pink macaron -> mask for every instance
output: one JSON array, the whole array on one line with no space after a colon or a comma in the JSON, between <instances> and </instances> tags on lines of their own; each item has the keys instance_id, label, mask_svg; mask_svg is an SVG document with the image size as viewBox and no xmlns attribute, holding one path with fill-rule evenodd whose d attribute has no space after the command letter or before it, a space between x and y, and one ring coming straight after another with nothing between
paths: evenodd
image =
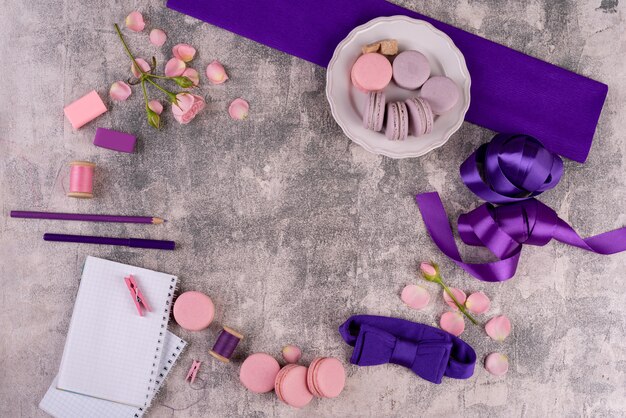
<instances>
[{"instance_id":1,"label":"pink macaron","mask_svg":"<svg viewBox=\"0 0 626 418\"><path fill-rule=\"evenodd\" d=\"M240 381L246 388L255 393L264 393L269 392L274 389L276 378L280 370L280 366L276 359L265 353L255 353L246 358L240 369Z\"/></svg>"},{"instance_id":2,"label":"pink macaron","mask_svg":"<svg viewBox=\"0 0 626 418\"><path fill-rule=\"evenodd\" d=\"M338 359L330 357L321 357L313 360L309 367L307 375L307 384L310 391L314 396L322 398L335 398L343 391L346 379L344 366Z\"/></svg>"},{"instance_id":3,"label":"pink macaron","mask_svg":"<svg viewBox=\"0 0 626 418\"><path fill-rule=\"evenodd\" d=\"M275 391L279 399L283 402L295 408L301 408L310 403L313 397L307 386L307 375L308 369L304 366L293 364L289 364L281 369L276 376L275 385Z\"/></svg>"},{"instance_id":4,"label":"pink macaron","mask_svg":"<svg viewBox=\"0 0 626 418\"><path fill-rule=\"evenodd\" d=\"M434 114L441 115L452 109L458 102L460 98L460 90L454 81L447 77L443 76L435 76L427 80L422 87L420 94L420 96L428 101Z\"/></svg>"},{"instance_id":5,"label":"pink macaron","mask_svg":"<svg viewBox=\"0 0 626 418\"><path fill-rule=\"evenodd\" d=\"M434 121L434 115L428 101L422 98L415 97L406 100L405 102L409 116L409 130L411 135L418 137L432 132Z\"/></svg>"},{"instance_id":6,"label":"pink macaron","mask_svg":"<svg viewBox=\"0 0 626 418\"><path fill-rule=\"evenodd\" d=\"M407 107L404 102L394 102L387 104L385 133L388 139L393 140L404 140L408 137L409 121Z\"/></svg>"},{"instance_id":7,"label":"pink macaron","mask_svg":"<svg viewBox=\"0 0 626 418\"><path fill-rule=\"evenodd\" d=\"M354 64L351 70L351 79L354 86L360 90L365 92L374 91L379 91L385 88L391 80L392 76L392 66L388 59L383 55L376 53L366 53L359 57Z\"/></svg>"},{"instance_id":8,"label":"pink macaron","mask_svg":"<svg viewBox=\"0 0 626 418\"><path fill-rule=\"evenodd\" d=\"M215 311L214 305L211 299L206 295L200 292L194 291L188 291L179 295L175 302L173 310L174 318L179 325L186 330L191 331L200 331L206 329L213 320Z\"/></svg>"},{"instance_id":9,"label":"pink macaron","mask_svg":"<svg viewBox=\"0 0 626 418\"><path fill-rule=\"evenodd\" d=\"M392 67L393 73L393 80L398 86L405 89L414 90L422 86L430 76L431 70L429 61L422 53L412 50L408 50L402 52L395 57Z\"/></svg>"},{"instance_id":10,"label":"pink macaron","mask_svg":"<svg viewBox=\"0 0 626 418\"><path fill-rule=\"evenodd\" d=\"M368 98L365 104L363 116L363 126L368 129L378 132L382 130L385 111L385 94L380 91L376 92L372 92L368 93Z\"/></svg>"}]
</instances>

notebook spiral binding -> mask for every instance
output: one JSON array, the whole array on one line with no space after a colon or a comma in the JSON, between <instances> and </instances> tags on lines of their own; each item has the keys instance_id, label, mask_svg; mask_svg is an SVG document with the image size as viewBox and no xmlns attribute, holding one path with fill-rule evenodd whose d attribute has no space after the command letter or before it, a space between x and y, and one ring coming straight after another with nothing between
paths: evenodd
<instances>
[{"instance_id":1,"label":"notebook spiral binding","mask_svg":"<svg viewBox=\"0 0 626 418\"><path fill-rule=\"evenodd\" d=\"M161 330L158 338L156 351L152 365L152 369L150 373L150 377L148 385L148 390L144 404L144 408L147 408L156 394L152 392L153 386L153 380L157 387L160 382L155 376L160 359L161 353L161 349L165 330L170 314L170 307L177 287L176 278L172 276L165 308L163 314L161 326ZM184 348L185 342L181 340L182 344L177 345L176 352L180 355L181 347ZM164 378L164 373L160 372L158 377ZM166 366L165 371L165 375L167 374L168 370ZM173 357L177 357L174 353ZM138 411L142 411L141 407ZM135 417L137 417L136 413Z\"/></svg>"},{"instance_id":2,"label":"notebook spiral binding","mask_svg":"<svg viewBox=\"0 0 626 418\"><path fill-rule=\"evenodd\" d=\"M151 394L150 403L142 408L138 408L137 412L134 414L133 418L141 418L145 413L150 406L151 401L156 397L162 386L159 386L162 380L166 378L173 364L183 351L186 347L187 343L183 340L181 338L176 345L175 352L172 353L172 358L167 361L167 365L163 367L163 369L159 375L160 379L155 379L154 382L159 389ZM154 381L150 378L150 382Z\"/></svg>"}]
</instances>

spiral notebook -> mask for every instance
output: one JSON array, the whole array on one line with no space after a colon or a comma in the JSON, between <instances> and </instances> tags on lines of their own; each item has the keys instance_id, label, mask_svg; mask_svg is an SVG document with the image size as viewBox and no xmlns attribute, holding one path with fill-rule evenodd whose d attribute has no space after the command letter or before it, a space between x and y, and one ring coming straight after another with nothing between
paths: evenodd
<instances>
[{"instance_id":1,"label":"spiral notebook","mask_svg":"<svg viewBox=\"0 0 626 418\"><path fill-rule=\"evenodd\" d=\"M55 378L39 405L42 410L56 418L72 418L79 417L102 418L141 418L148 407L136 407L57 389L58 378ZM159 372L154 381L155 383L149 399L148 406L163 383L187 343L171 332L166 331L163 352L159 365Z\"/></svg>"},{"instance_id":2,"label":"spiral notebook","mask_svg":"<svg viewBox=\"0 0 626 418\"><path fill-rule=\"evenodd\" d=\"M178 278L171 275L93 257L88 257L85 263L58 375L57 388L63 390L138 407L146 407L153 392L169 319L173 296ZM124 279L129 274L133 275L139 288L153 310L140 317Z\"/></svg>"}]
</instances>

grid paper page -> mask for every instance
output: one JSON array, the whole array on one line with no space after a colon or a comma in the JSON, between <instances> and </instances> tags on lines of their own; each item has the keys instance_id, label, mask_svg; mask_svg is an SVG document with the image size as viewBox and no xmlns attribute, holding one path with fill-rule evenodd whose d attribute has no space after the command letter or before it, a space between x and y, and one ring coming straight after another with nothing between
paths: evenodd
<instances>
[{"instance_id":1,"label":"grid paper page","mask_svg":"<svg viewBox=\"0 0 626 418\"><path fill-rule=\"evenodd\" d=\"M80 417L103 418L138 418L142 417L147 408L145 407L140 408L61 390L56 388L58 378L55 378L39 405L42 410L56 418L75 418ZM187 343L167 330L163 350L163 354L159 366L159 373L149 400L148 406L162 384Z\"/></svg>"},{"instance_id":2,"label":"grid paper page","mask_svg":"<svg viewBox=\"0 0 626 418\"><path fill-rule=\"evenodd\" d=\"M58 375L58 388L64 390L139 407L146 406L153 389L150 379L154 377L159 362L177 278L171 275L88 256L85 263ZM129 274L133 275L152 311L139 315L124 279Z\"/></svg>"}]
</instances>

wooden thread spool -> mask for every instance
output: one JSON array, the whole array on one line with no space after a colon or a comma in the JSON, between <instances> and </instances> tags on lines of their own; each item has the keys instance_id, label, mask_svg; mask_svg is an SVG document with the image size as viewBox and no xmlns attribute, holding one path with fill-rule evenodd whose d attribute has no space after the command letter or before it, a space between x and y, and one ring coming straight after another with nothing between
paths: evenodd
<instances>
[{"instance_id":1,"label":"wooden thread spool","mask_svg":"<svg viewBox=\"0 0 626 418\"><path fill-rule=\"evenodd\" d=\"M220 361L225 363L229 362L231 357L240 341L244 338L243 335L228 327L224 326L215 343L212 350L208 353Z\"/></svg>"},{"instance_id":2,"label":"wooden thread spool","mask_svg":"<svg viewBox=\"0 0 626 418\"><path fill-rule=\"evenodd\" d=\"M85 161L74 161L70 163L70 186L68 194L69 197L82 198L93 198L93 180L96 164Z\"/></svg>"}]
</instances>

